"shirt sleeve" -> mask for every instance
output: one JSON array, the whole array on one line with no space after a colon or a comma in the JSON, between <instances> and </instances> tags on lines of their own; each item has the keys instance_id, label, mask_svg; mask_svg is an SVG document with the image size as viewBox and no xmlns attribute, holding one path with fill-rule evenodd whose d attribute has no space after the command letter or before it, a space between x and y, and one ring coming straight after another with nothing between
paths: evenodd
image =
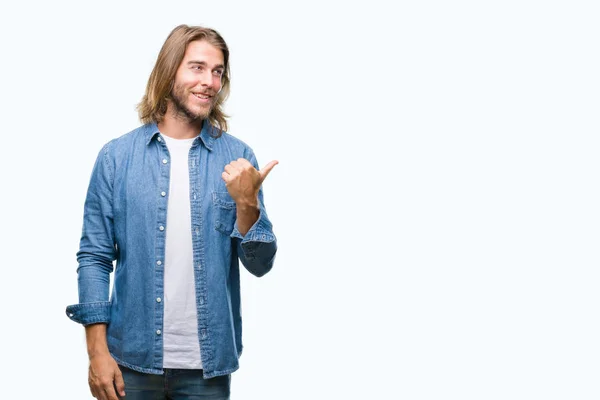
<instances>
[{"instance_id":1,"label":"shirt sleeve","mask_svg":"<svg viewBox=\"0 0 600 400\"><path fill-rule=\"evenodd\" d=\"M74 321L86 325L97 323L109 323L110 317L109 284L117 249L115 243L113 225L113 173L109 159L109 142L102 149L98 155L91 176L84 207L84 219L79 251L77 253L78 266L77 270L78 278L79 303L67 306L66 311L68 317Z\"/></svg>"},{"instance_id":2,"label":"shirt sleeve","mask_svg":"<svg viewBox=\"0 0 600 400\"><path fill-rule=\"evenodd\" d=\"M258 192L259 208L259 217L246 234L244 236L239 232L236 220L231 236L236 244L238 257L249 272L258 277L261 277L271 270L274 263L277 247L277 241L274 233L272 224L268 217L264 203L262 185ZM247 158L256 169L259 169L256 157L250 149Z\"/></svg>"}]
</instances>

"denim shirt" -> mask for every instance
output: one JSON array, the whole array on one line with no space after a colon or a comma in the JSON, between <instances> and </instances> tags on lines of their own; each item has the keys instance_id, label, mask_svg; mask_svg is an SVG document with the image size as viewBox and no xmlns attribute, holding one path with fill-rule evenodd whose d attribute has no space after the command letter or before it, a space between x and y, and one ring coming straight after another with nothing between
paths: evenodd
<instances>
[{"instance_id":1,"label":"denim shirt","mask_svg":"<svg viewBox=\"0 0 600 400\"><path fill-rule=\"evenodd\" d=\"M79 303L66 307L67 316L80 324L107 323L107 347L117 363L140 372L163 374L163 306L165 242L167 230L167 204L169 197L170 163L169 153L156 124L146 124L104 145L95 162L85 202L83 227L77 259ZM190 202L198 336L205 379L228 374L238 369L238 359L242 351L242 331L239 259L248 271L259 278L272 269L277 248L276 238L264 206L262 187L258 194L260 211L258 219L244 236L237 229L235 203L229 194L221 175L226 165L239 158L245 158L258 170L258 164L251 148L240 140L225 132L218 138L214 138L217 129L205 121L201 133L194 141L189 153ZM109 285L114 259L116 263L112 292L109 299Z\"/></svg>"}]
</instances>

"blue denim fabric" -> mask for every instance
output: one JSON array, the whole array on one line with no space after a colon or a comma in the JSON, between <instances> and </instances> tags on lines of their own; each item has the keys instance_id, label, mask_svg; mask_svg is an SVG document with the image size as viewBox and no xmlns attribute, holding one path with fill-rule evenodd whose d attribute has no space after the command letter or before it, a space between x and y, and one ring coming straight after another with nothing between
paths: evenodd
<instances>
[{"instance_id":1,"label":"blue denim fabric","mask_svg":"<svg viewBox=\"0 0 600 400\"><path fill-rule=\"evenodd\" d=\"M67 307L66 314L74 321L82 324L107 323L107 341L110 352L118 364L140 372L163 374L163 305L165 241L170 170L169 152L155 124L147 124L107 143L100 152L94 166L85 202L83 230L78 253L78 273L79 303ZM206 122L193 144L189 156L190 193L194 270L198 316L198 334L205 379L228 374L238 369L238 359L242 351L242 324L240 304L240 282L239 259L248 271L259 278L272 268L277 248L276 238L264 206L262 187L259 192L260 216L244 237L237 229L235 203L228 193L221 174L227 164L239 158L246 158L258 170L257 160L249 146L225 132L215 139L216 129ZM113 289L109 300L109 278L116 260Z\"/></svg>"},{"instance_id":2,"label":"blue denim fabric","mask_svg":"<svg viewBox=\"0 0 600 400\"><path fill-rule=\"evenodd\" d=\"M165 369L163 376L141 373L127 368L121 367L121 371L124 379L126 396L118 398L129 400L162 400L166 399L181 400L201 399L206 400L230 400L231 374L208 379L204 378L202 370L169 369Z\"/></svg>"}]
</instances>

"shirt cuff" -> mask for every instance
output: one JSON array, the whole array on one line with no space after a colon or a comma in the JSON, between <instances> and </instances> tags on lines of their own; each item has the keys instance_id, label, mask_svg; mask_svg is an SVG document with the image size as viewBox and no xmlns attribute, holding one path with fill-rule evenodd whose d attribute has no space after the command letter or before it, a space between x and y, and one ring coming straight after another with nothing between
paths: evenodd
<instances>
[{"instance_id":1,"label":"shirt cuff","mask_svg":"<svg viewBox=\"0 0 600 400\"><path fill-rule=\"evenodd\" d=\"M110 319L110 307L111 303L108 301L100 301L102 302L81 303L67 306L66 311L67 316L72 320L83 325L88 325L96 323L108 323Z\"/></svg>"},{"instance_id":2,"label":"shirt cuff","mask_svg":"<svg viewBox=\"0 0 600 400\"><path fill-rule=\"evenodd\" d=\"M242 235L238 229L237 220L235 221L233 230L230 237L240 239L242 244L250 242L262 242L266 243L274 241L275 237L272 230L272 225L267 219L263 217L262 209L256 222L254 223L246 234L247 235Z\"/></svg>"},{"instance_id":3,"label":"shirt cuff","mask_svg":"<svg viewBox=\"0 0 600 400\"><path fill-rule=\"evenodd\" d=\"M251 259L254 258L256 252L263 243L269 243L275 241L275 238L270 221L264 217L262 209L257 220L245 235L243 235L238 231L237 220L234 224L234 227L230 237L241 239L241 246L246 256Z\"/></svg>"}]
</instances>

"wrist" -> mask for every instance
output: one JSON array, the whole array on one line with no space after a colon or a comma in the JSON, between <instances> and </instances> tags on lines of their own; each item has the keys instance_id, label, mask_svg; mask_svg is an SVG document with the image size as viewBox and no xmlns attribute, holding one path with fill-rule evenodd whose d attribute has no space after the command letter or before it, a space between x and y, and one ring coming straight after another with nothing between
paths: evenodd
<instances>
[{"instance_id":1,"label":"wrist","mask_svg":"<svg viewBox=\"0 0 600 400\"><path fill-rule=\"evenodd\" d=\"M101 347L100 347L92 349L88 349L88 357L90 360L97 357L107 356L110 355L110 354L107 347L103 348Z\"/></svg>"},{"instance_id":2,"label":"wrist","mask_svg":"<svg viewBox=\"0 0 600 400\"><path fill-rule=\"evenodd\" d=\"M241 211L254 210L258 210L259 207L258 202L258 198L252 198L248 199L241 199L236 202L236 207Z\"/></svg>"},{"instance_id":3,"label":"wrist","mask_svg":"<svg viewBox=\"0 0 600 400\"><path fill-rule=\"evenodd\" d=\"M93 357L100 355L105 355L109 354L106 336L106 324L93 324L86 327L86 337L87 349L88 355L90 359Z\"/></svg>"}]
</instances>

